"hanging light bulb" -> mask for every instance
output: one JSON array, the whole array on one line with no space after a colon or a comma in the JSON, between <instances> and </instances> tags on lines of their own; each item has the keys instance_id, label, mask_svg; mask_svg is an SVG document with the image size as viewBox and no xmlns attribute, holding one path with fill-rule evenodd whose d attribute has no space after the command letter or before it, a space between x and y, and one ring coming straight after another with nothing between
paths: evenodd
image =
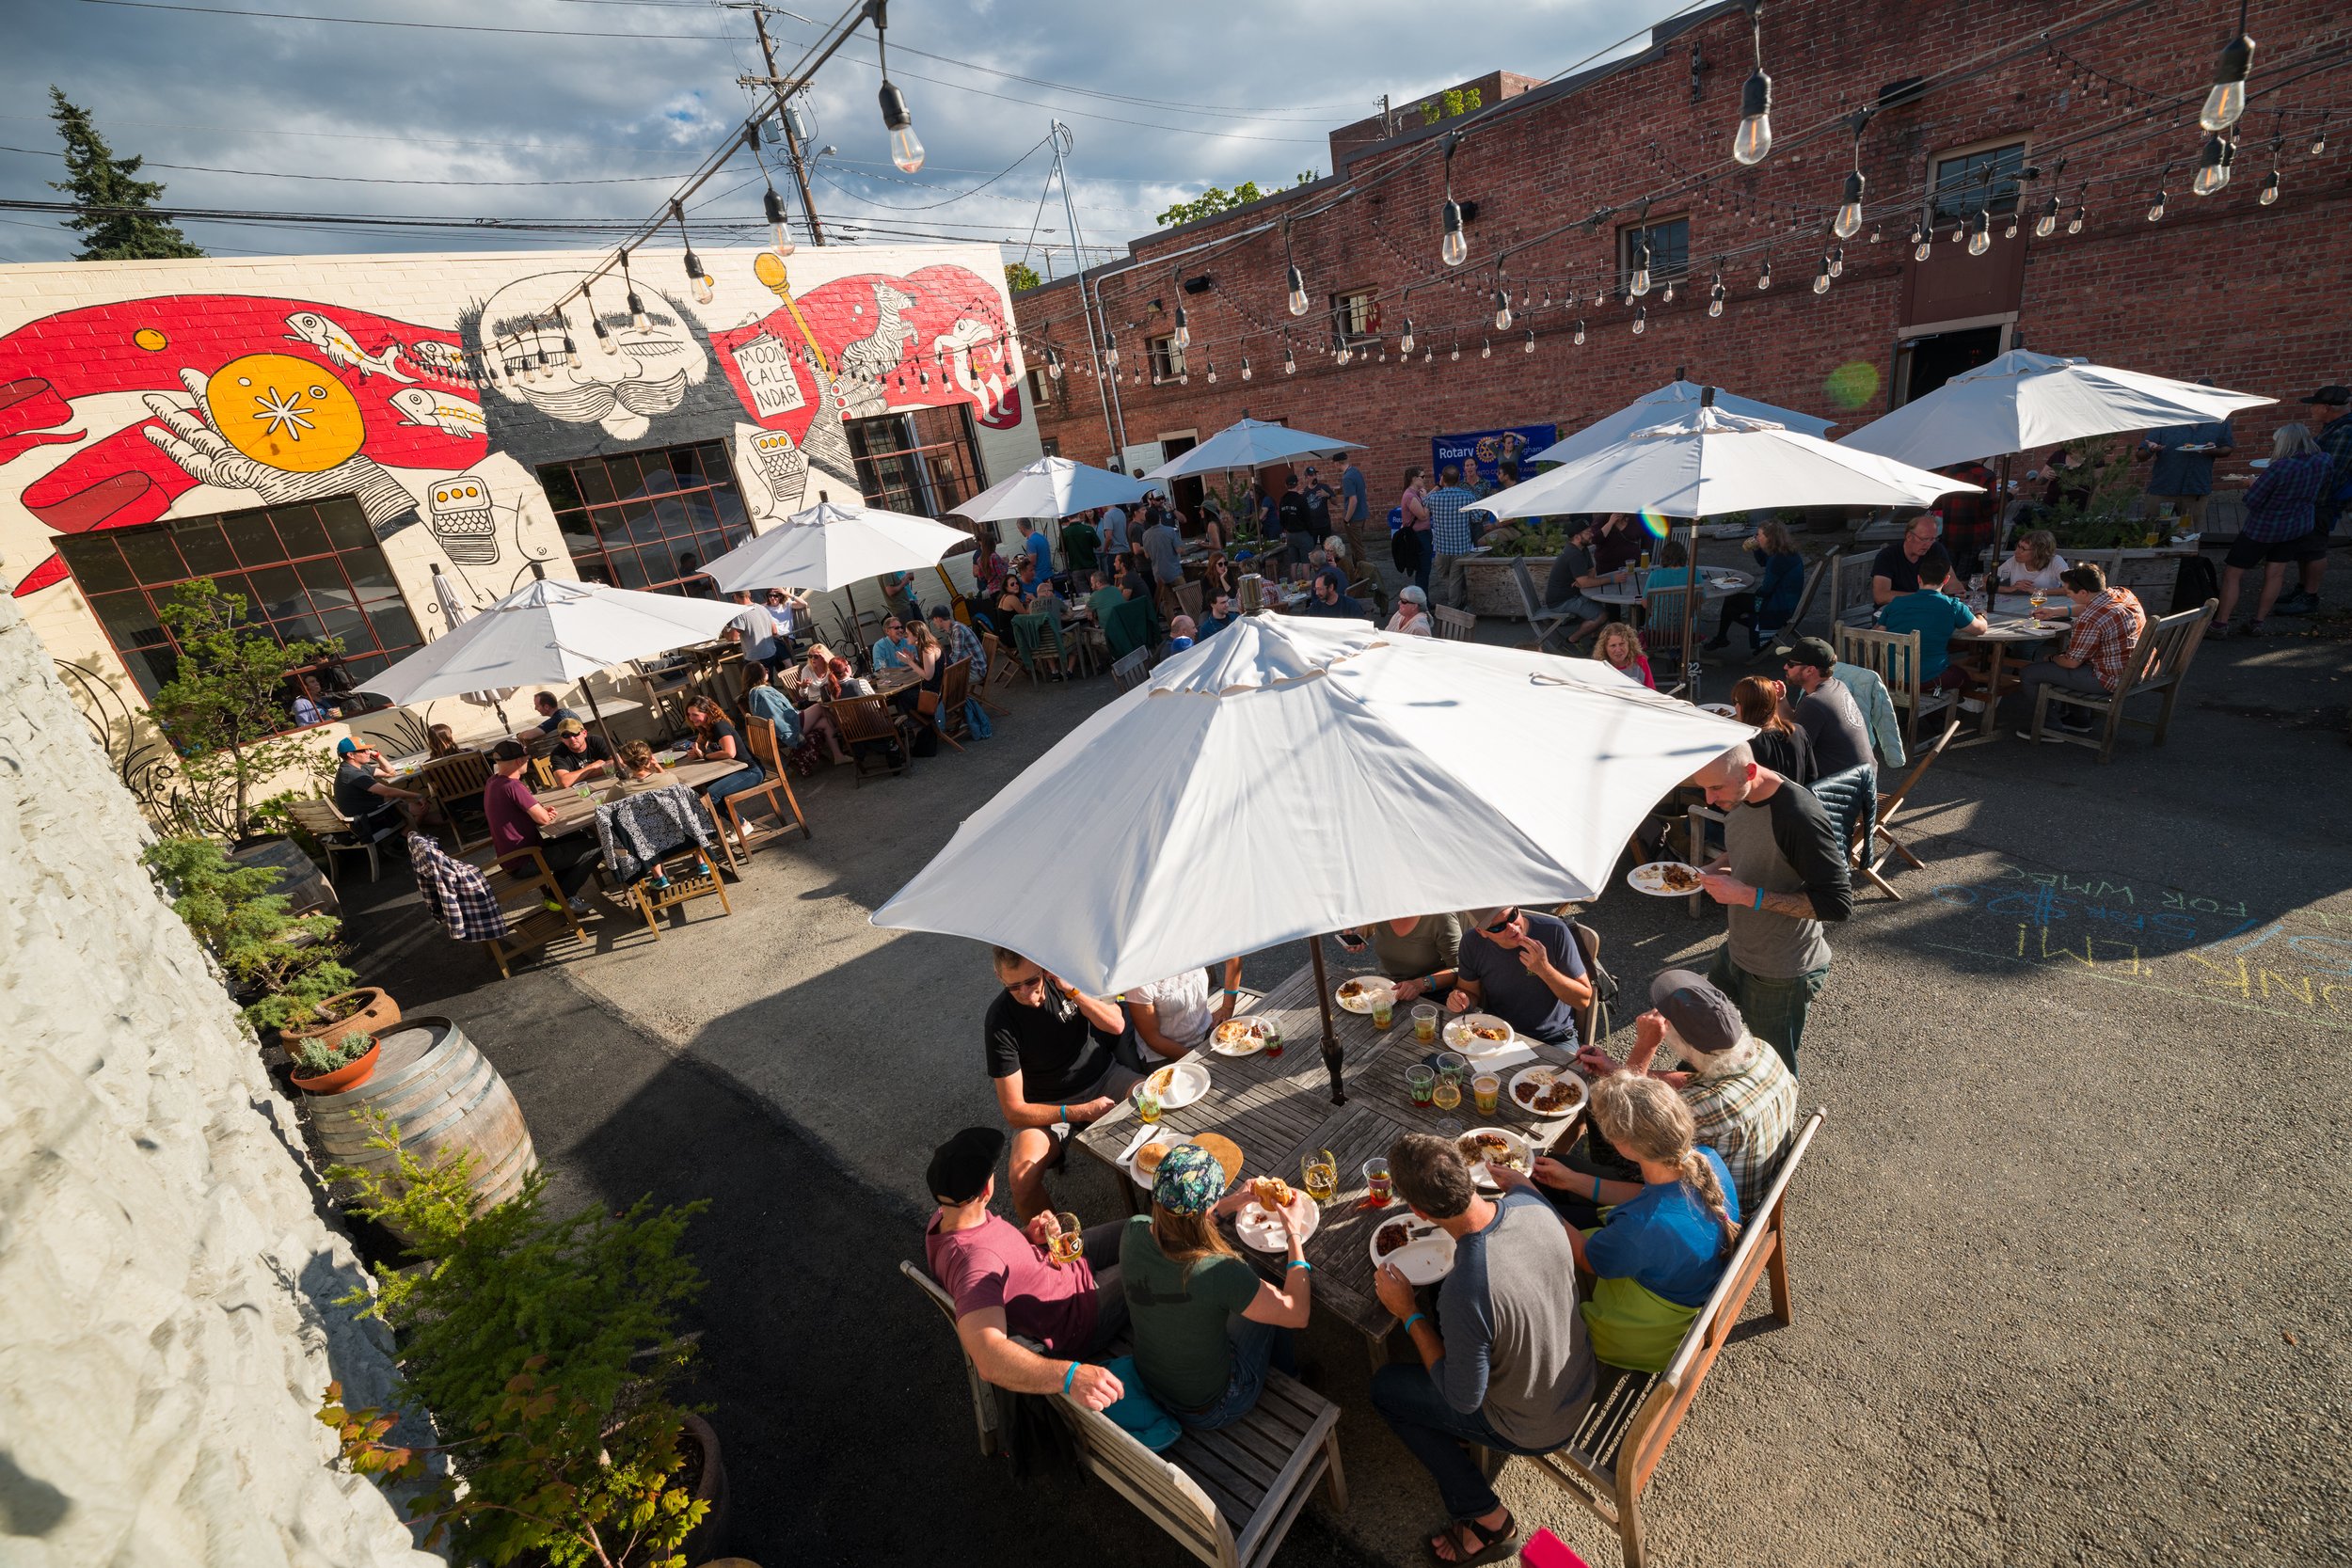
<instances>
[{"instance_id":1,"label":"hanging light bulb","mask_svg":"<svg viewBox=\"0 0 2352 1568\"><path fill-rule=\"evenodd\" d=\"M1771 260L1769 256L1763 261L1756 285L1759 292L1767 291L1771 288L1772 279Z\"/></svg>"},{"instance_id":2,"label":"hanging light bulb","mask_svg":"<svg viewBox=\"0 0 2352 1568\"><path fill-rule=\"evenodd\" d=\"M1509 329L1513 318L1507 290L1497 289L1494 295L1495 308L1493 317L1495 329L1501 331Z\"/></svg>"},{"instance_id":3,"label":"hanging light bulb","mask_svg":"<svg viewBox=\"0 0 2352 1568\"><path fill-rule=\"evenodd\" d=\"M1523 347L1523 353L1533 356L1535 349L1535 341L1534 330L1530 328L1526 333Z\"/></svg>"},{"instance_id":4,"label":"hanging light bulb","mask_svg":"<svg viewBox=\"0 0 2352 1568\"><path fill-rule=\"evenodd\" d=\"M1173 346L1182 349L1189 346L1192 340L1185 308L1180 302L1175 310L1172 339Z\"/></svg>"},{"instance_id":5,"label":"hanging light bulb","mask_svg":"<svg viewBox=\"0 0 2352 1568\"><path fill-rule=\"evenodd\" d=\"M2245 110L2247 81L2255 42L2245 33L2246 3L2242 0L2238 33L2226 44L2217 59L2212 85L2200 116L2200 125L2210 132L2221 132L2235 123Z\"/></svg>"},{"instance_id":6,"label":"hanging light bulb","mask_svg":"<svg viewBox=\"0 0 2352 1568\"><path fill-rule=\"evenodd\" d=\"M1980 210L1976 216L1972 231L1967 242L1968 252L1973 256L1980 256L1986 253L1991 245L1989 213Z\"/></svg>"},{"instance_id":7,"label":"hanging light bulb","mask_svg":"<svg viewBox=\"0 0 2352 1568\"><path fill-rule=\"evenodd\" d=\"M1828 258L1825 254L1820 262L1811 285L1813 293L1817 295L1825 294L1829 290L1832 279L1831 265Z\"/></svg>"},{"instance_id":8,"label":"hanging light bulb","mask_svg":"<svg viewBox=\"0 0 2352 1568\"><path fill-rule=\"evenodd\" d=\"M572 335L567 316L559 310L558 317L561 329L564 354L566 364L573 369L580 369L584 361Z\"/></svg>"},{"instance_id":9,"label":"hanging light bulb","mask_svg":"<svg viewBox=\"0 0 2352 1568\"><path fill-rule=\"evenodd\" d=\"M1177 381L1180 386L1188 386L1189 382L1189 378L1188 372L1184 372L1178 374Z\"/></svg>"},{"instance_id":10,"label":"hanging light bulb","mask_svg":"<svg viewBox=\"0 0 2352 1568\"><path fill-rule=\"evenodd\" d=\"M1244 382L1251 381L1252 377L1252 371L1249 359L1245 356L1241 361L1240 377Z\"/></svg>"},{"instance_id":11,"label":"hanging light bulb","mask_svg":"<svg viewBox=\"0 0 2352 1568\"><path fill-rule=\"evenodd\" d=\"M2327 119L2325 115L2315 132L2310 150L2310 156L2317 157L2325 154L2327 148Z\"/></svg>"},{"instance_id":12,"label":"hanging light bulb","mask_svg":"<svg viewBox=\"0 0 2352 1568\"><path fill-rule=\"evenodd\" d=\"M1459 362L1461 356L1460 344L1457 339L1452 349L1449 357L1451 362Z\"/></svg>"},{"instance_id":13,"label":"hanging light bulb","mask_svg":"<svg viewBox=\"0 0 2352 1568\"><path fill-rule=\"evenodd\" d=\"M2146 214L2149 222L2153 223L2160 222L2166 214L2169 192L2160 189Z\"/></svg>"},{"instance_id":14,"label":"hanging light bulb","mask_svg":"<svg viewBox=\"0 0 2352 1568\"><path fill-rule=\"evenodd\" d=\"M675 199L670 203L673 218L677 224L685 251L683 262L694 298L698 304L710 304L713 298L713 281L707 274L693 249L683 221L682 206Z\"/></svg>"},{"instance_id":15,"label":"hanging light bulb","mask_svg":"<svg viewBox=\"0 0 2352 1568\"><path fill-rule=\"evenodd\" d=\"M1968 237L1970 226L1969 221L1964 218L1956 222L1953 230L1948 237L1950 242L1956 245L1963 243Z\"/></svg>"},{"instance_id":16,"label":"hanging light bulb","mask_svg":"<svg viewBox=\"0 0 2352 1568\"><path fill-rule=\"evenodd\" d=\"M1628 286L1629 294L1635 297L1645 295L1651 287L1650 247L1645 239L1637 245L1635 263Z\"/></svg>"},{"instance_id":17,"label":"hanging light bulb","mask_svg":"<svg viewBox=\"0 0 2352 1568\"><path fill-rule=\"evenodd\" d=\"M593 298L587 294L583 288L583 302L589 313L592 330L599 346L606 355L616 355L619 351L617 345L594 304Z\"/></svg>"},{"instance_id":18,"label":"hanging light bulb","mask_svg":"<svg viewBox=\"0 0 2352 1568\"><path fill-rule=\"evenodd\" d=\"M1643 335L1646 328L1646 305L1637 307L1631 325L1631 330L1634 335Z\"/></svg>"},{"instance_id":19,"label":"hanging light bulb","mask_svg":"<svg viewBox=\"0 0 2352 1568\"><path fill-rule=\"evenodd\" d=\"M1467 260L1468 250L1463 230L1461 210L1458 203L1448 196L1441 212L1442 235L1440 256L1445 266L1459 266Z\"/></svg>"},{"instance_id":20,"label":"hanging light bulb","mask_svg":"<svg viewBox=\"0 0 2352 1568\"><path fill-rule=\"evenodd\" d=\"M1400 342L1400 353L1408 356L1415 350L1416 339L1411 318L1407 316L1405 322L1404 330Z\"/></svg>"},{"instance_id":21,"label":"hanging light bulb","mask_svg":"<svg viewBox=\"0 0 2352 1568\"><path fill-rule=\"evenodd\" d=\"M1422 354L1422 362L1425 366L1434 364L1435 356L1433 348L1424 347Z\"/></svg>"},{"instance_id":22,"label":"hanging light bulb","mask_svg":"<svg viewBox=\"0 0 2352 1568\"><path fill-rule=\"evenodd\" d=\"M631 287L628 293L628 304L632 330L642 334L650 333L651 324L641 298Z\"/></svg>"},{"instance_id":23,"label":"hanging light bulb","mask_svg":"<svg viewBox=\"0 0 2352 1568\"><path fill-rule=\"evenodd\" d=\"M2037 218L2034 229L2035 237L2047 238L2056 231L2060 198L2053 192L2044 212Z\"/></svg>"},{"instance_id":24,"label":"hanging light bulb","mask_svg":"<svg viewBox=\"0 0 2352 1568\"><path fill-rule=\"evenodd\" d=\"M1207 362L1206 371L1206 379L1209 384L1214 385L1217 382L1217 374L1213 358Z\"/></svg>"},{"instance_id":25,"label":"hanging light bulb","mask_svg":"<svg viewBox=\"0 0 2352 1568\"><path fill-rule=\"evenodd\" d=\"M1726 292L1719 272L1714 276L1710 285L1708 312L1710 318L1720 318L1724 312Z\"/></svg>"},{"instance_id":26,"label":"hanging light bulb","mask_svg":"<svg viewBox=\"0 0 2352 1568\"><path fill-rule=\"evenodd\" d=\"M1551 309L1553 302L1553 293L1548 286L1543 298L1542 305L1546 309Z\"/></svg>"},{"instance_id":27,"label":"hanging light bulb","mask_svg":"<svg viewBox=\"0 0 2352 1568\"><path fill-rule=\"evenodd\" d=\"M1882 224L1874 223L1872 229L1872 232L1868 243L1875 245L1882 243L1883 238L1883 228Z\"/></svg>"},{"instance_id":28,"label":"hanging light bulb","mask_svg":"<svg viewBox=\"0 0 2352 1568\"><path fill-rule=\"evenodd\" d=\"M1491 339L1482 341L1480 358L1485 359L1491 358Z\"/></svg>"},{"instance_id":29,"label":"hanging light bulb","mask_svg":"<svg viewBox=\"0 0 2352 1568\"><path fill-rule=\"evenodd\" d=\"M1114 336L1106 331L1104 341L1104 363L1115 370L1119 363L1119 353Z\"/></svg>"},{"instance_id":30,"label":"hanging light bulb","mask_svg":"<svg viewBox=\"0 0 2352 1568\"><path fill-rule=\"evenodd\" d=\"M790 256L796 247L789 232L785 206L779 195L771 183L765 191L763 198L764 215L771 230L772 249L780 256Z\"/></svg>"},{"instance_id":31,"label":"hanging light bulb","mask_svg":"<svg viewBox=\"0 0 2352 1568\"><path fill-rule=\"evenodd\" d=\"M1828 253L1828 268L1830 277L1834 278L1842 277L1844 258L1842 245L1834 245Z\"/></svg>"},{"instance_id":32,"label":"hanging light bulb","mask_svg":"<svg viewBox=\"0 0 2352 1568\"><path fill-rule=\"evenodd\" d=\"M2192 182L2193 193L2201 197L2216 194L2229 183L2235 152L2234 146L2221 135L2216 134L2209 136L2201 150L2199 166Z\"/></svg>"},{"instance_id":33,"label":"hanging light bulb","mask_svg":"<svg viewBox=\"0 0 2352 1568\"><path fill-rule=\"evenodd\" d=\"M1375 361L1379 363L1387 363L1388 354L1384 339L1375 354Z\"/></svg>"},{"instance_id":34,"label":"hanging light bulb","mask_svg":"<svg viewBox=\"0 0 2352 1568\"><path fill-rule=\"evenodd\" d=\"M1579 318L1576 324L1572 341L1575 345L1580 346L1583 345L1586 340L1586 325L1582 318Z\"/></svg>"},{"instance_id":35,"label":"hanging light bulb","mask_svg":"<svg viewBox=\"0 0 2352 1568\"><path fill-rule=\"evenodd\" d=\"M1676 297L1677 289L1674 281L1669 279L1662 290L1661 296L1661 304L1672 304Z\"/></svg>"},{"instance_id":36,"label":"hanging light bulb","mask_svg":"<svg viewBox=\"0 0 2352 1568\"><path fill-rule=\"evenodd\" d=\"M1295 374L1296 368L1295 357L1291 349L1286 345L1284 352L1284 372L1286 375Z\"/></svg>"},{"instance_id":37,"label":"hanging light bulb","mask_svg":"<svg viewBox=\"0 0 2352 1568\"><path fill-rule=\"evenodd\" d=\"M876 8L878 60L882 82L878 97L884 123L891 134L890 142L893 161L901 172L911 175L919 171L925 160L925 150L912 124L912 119L903 93L888 79L886 58L886 30L881 24L881 9Z\"/></svg>"},{"instance_id":38,"label":"hanging light bulb","mask_svg":"<svg viewBox=\"0 0 2352 1568\"><path fill-rule=\"evenodd\" d=\"M1759 5L1750 9L1756 66L1743 86L1741 95L1741 118L1732 143L1732 155L1741 166L1754 166L1769 155L1773 138L1769 114L1772 104L1772 80L1761 66Z\"/></svg>"},{"instance_id":39,"label":"hanging light bulb","mask_svg":"<svg viewBox=\"0 0 2352 1568\"><path fill-rule=\"evenodd\" d=\"M2275 166L2266 174L2259 195L2260 205L2267 206L2275 203L2279 198L2280 186L2280 173Z\"/></svg>"},{"instance_id":40,"label":"hanging light bulb","mask_svg":"<svg viewBox=\"0 0 2352 1568\"><path fill-rule=\"evenodd\" d=\"M2003 232L2003 239L2013 240L2018 237L2020 223L2019 214L2013 208Z\"/></svg>"},{"instance_id":41,"label":"hanging light bulb","mask_svg":"<svg viewBox=\"0 0 2352 1568\"><path fill-rule=\"evenodd\" d=\"M2078 235L2083 230L2086 220L2086 210L2079 201L2067 222L2066 230L2069 235Z\"/></svg>"},{"instance_id":42,"label":"hanging light bulb","mask_svg":"<svg viewBox=\"0 0 2352 1568\"><path fill-rule=\"evenodd\" d=\"M1843 198L1833 224L1833 232L1840 239L1852 237L1861 228L1863 221L1863 202L1867 180L1857 167L1846 176Z\"/></svg>"},{"instance_id":43,"label":"hanging light bulb","mask_svg":"<svg viewBox=\"0 0 2352 1568\"><path fill-rule=\"evenodd\" d=\"M1931 254L1932 238L1931 233L1924 227L1915 228L1913 235L1913 254L1915 261L1926 261Z\"/></svg>"}]
</instances>

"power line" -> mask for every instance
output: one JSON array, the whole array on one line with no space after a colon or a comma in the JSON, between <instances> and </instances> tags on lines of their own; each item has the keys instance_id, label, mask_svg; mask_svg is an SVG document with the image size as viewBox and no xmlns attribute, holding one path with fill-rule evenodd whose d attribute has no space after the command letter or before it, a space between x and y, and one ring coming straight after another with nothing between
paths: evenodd
<instances>
[{"instance_id":1,"label":"power line","mask_svg":"<svg viewBox=\"0 0 2352 1568\"><path fill-rule=\"evenodd\" d=\"M141 167L188 172L206 172L240 176L348 183L454 187L568 186L671 182L686 177L681 173L669 173L581 179L459 180L424 180L390 177L369 177L244 169L209 166L195 166L141 159ZM0 145L0 151L63 159L63 151L46 149L29 149Z\"/></svg>"},{"instance_id":2,"label":"power line","mask_svg":"<svg viewBox=\"0 0 2352 1568\"><path fill-rule=\"evenodd\" d=\"M732 34L683 34L672 32L649 33L535 28L344 17L243 9L176 3L171 0L79 0L83 4L277 21L288 20L375 27L557 38L614 39L643 42L728 41Z\"/></svg>"}]
</instances>

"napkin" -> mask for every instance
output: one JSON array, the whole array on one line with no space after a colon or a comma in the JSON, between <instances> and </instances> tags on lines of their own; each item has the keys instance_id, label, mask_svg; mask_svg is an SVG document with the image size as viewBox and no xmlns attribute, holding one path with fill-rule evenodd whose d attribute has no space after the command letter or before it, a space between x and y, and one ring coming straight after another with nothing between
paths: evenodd
<instances>
[{"instance_id":1,"label":"napkin","mask_svg":"<svg viewBox=\"0 0 2352 1568\"><path fill-rule=\"evenodd\" d=\"M1537 1060L1536 1052L1522 1040L1515 1040L1511 1045L1494 1054L1470 1059L1470 1069L1475 1073L1499 1074Z\"/></svg>"}]
</instances>

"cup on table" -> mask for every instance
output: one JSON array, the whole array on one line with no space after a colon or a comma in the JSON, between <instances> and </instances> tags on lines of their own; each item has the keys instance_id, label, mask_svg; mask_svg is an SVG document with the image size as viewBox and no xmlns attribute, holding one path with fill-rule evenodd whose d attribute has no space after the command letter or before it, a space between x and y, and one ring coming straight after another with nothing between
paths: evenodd
<instances>
[{"instance_id":1,"label":"cup on table","mask_svg":"<svg viewBox=\"0 0 2352 1568\"><path fill-rule=\"evenodd\" d=\"M1416 1064L1407 1069L1406 1079L1409 1098L1413 1105L1426 1107L1432 1103L1437 1076L1435 1069L1425 1064Z\"/></svg>"},{"instance_id":2,"label":"cup on table","mask_svg":"<svg viewBox=\"0 0 2352 1568\"><path fill-rule=\"evenodd\" d=\"M1460 1053L1452 1051L1438 1053L1434 1065L1440 1080L1451 1078L1457 1087L1468 1074L1468 1059Z\"/></svg>"},{"instance_id":3,"label":"cup on table","mask_svg":"<svg viewBox=\"0 0 2352 1568\"><path fill-rule=\"evenodd\" d=\"M1438 1033L1438 1009L1435 1004L1422 1003L1414 1006L1412 1016L1414 1037L1417 1042L1425 1044L1435 1042Z\"/></svg>"},{"instance_id":4,"label":"cup on table","mask_svg":"<svg viewBox=\"0 0 2352 1568\"><path fill-rule=\"evenodd\" d=\"M1077 1260L1083 1254L1083 1243L1078 1218L1073 1212L1057 1212L1053 1217L1057 1228L1048 1241L1051 1254L1055 1260L1066 1264Z\"/></svg>"},{"instance_id":5,"label":"cup on table","mask_svg":"<svg viewBox=\"0 0 2352 1568\"><path fill-rule=\"evenodd\" d=\"M1163 1104L1161 1096L1148 1079L1136 1088L1135 1103L1138 1117L1146 1124L1156 1124L1162 1114Z\"/></svg>"},{"instance_id":6,"label":"cup on table","mask_svg":"<svg viewBox=\"0 0 2352 1568\"><path fill-rule=\"evenodd\" d=\"M1337 1159L1329 1149L1302 1154L1300 1164L1302 1186L1311 1197L1319 1204L1329 1202L1337 1191Z\"/></svg>"},{"instance_id":7,"label":"cup on table","mask_svg":"<svg viewBox=\"0 0 2352 1568\"><path fill-rule=\"evenodd\" d=\"M1473 1078L1471 1085L1475 1106L1481 1116L1491 1116L1496 1113L1502 1083L1497 1075L1482 1073Z\"/></svg>"},{"instance_id":8,"label":"cup on table","mask_svg":"<svg viewBox=\"0 0 2352 1568\"><path fill-rule=\"evenodd\" d=\"M1385 1032L1393 1025L1393 992L1382 990L1375 993L1371 1015L1375 1028Z\"/></svg>"},{"instance_id":9,"label":"cup on table","mask_svg":"<svg viewBox=\"0 0 2352 1568\"><path fill-rule=\"evenodd\" d=\"M1375 1157L1364 1162L1362 1168L1368 1194L1365 1206L1375 1208L1385 1208L1391 1200L1391 1175L1389 1164L1384 1157Z\"/></svg>"},{"instance_id":10,"label":"cup on table","mask_svg":"<svg viewBox=\"0 0 2352 1568\"><path fill-rule=\"evenodd\" d=\"M1459 1078L1439 1072L1433 1087L1430 1103L1437 1109L1450 1111L1457 1107L1461 1103L1462 1092Z\"/></svg>"}]
</instances>

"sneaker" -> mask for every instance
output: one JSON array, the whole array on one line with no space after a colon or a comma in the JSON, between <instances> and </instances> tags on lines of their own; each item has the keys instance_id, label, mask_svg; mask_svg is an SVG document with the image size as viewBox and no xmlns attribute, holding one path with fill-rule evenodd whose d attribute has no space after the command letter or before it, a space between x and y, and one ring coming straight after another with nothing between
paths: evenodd
<instances>
[{"instance_id":1,"label":"sneaker","mask_svg":"<svg viewBox=\"0 0 2352 1568\"><path fill-rule=\"evenodd\" d=\"M577 917L594 914L597 912L596 906L584 897L573 897L567 905L568 912Z\"/></svg>"},{"instance_id":2,"label":"sneaker","mask_svg":"<svg viewBox=\"0 0 2352 1568\"><path fill-rule=\"evenodd\" d=\"M1958 705L1962 712L1973 715L1980 715L1984 710L1985 705L1981 700L1971 698L1963 698Z\"/></svg>"},{"instance_id":3,"label":"sneaker","mask_svg":"<svg viewBox=\"0 0 2352 1568\"><path fill-rule=\"evenodd\" d=\"M2282 595L2274 605L2272 613L2280 615L2306 615L2315 612L2317 606L2317 595L2298 593Z\"/></svg>"},{"instance_id":4,"label":"sneaker","mask_svg":"<svg viewBox=\"0 0 2352 1568\"><path fill-rule=\"evenodd\" d=\"M2205 635L2208 639L2226 640L2233 635L2230 623L2217 619L2209 626Z\"/></svg>"},{"instance_id":5,"label":"sneaker","mask_svg":"<svg viewBox=\"0 0 2352 1568\"><path fill-rule=\"evenodd\" d=\"M2265 621L2258 619L2249 623L2245 628L2243 635L2249 637L2260 637L2265 635Z\"/></svg>"}]
</instances>

